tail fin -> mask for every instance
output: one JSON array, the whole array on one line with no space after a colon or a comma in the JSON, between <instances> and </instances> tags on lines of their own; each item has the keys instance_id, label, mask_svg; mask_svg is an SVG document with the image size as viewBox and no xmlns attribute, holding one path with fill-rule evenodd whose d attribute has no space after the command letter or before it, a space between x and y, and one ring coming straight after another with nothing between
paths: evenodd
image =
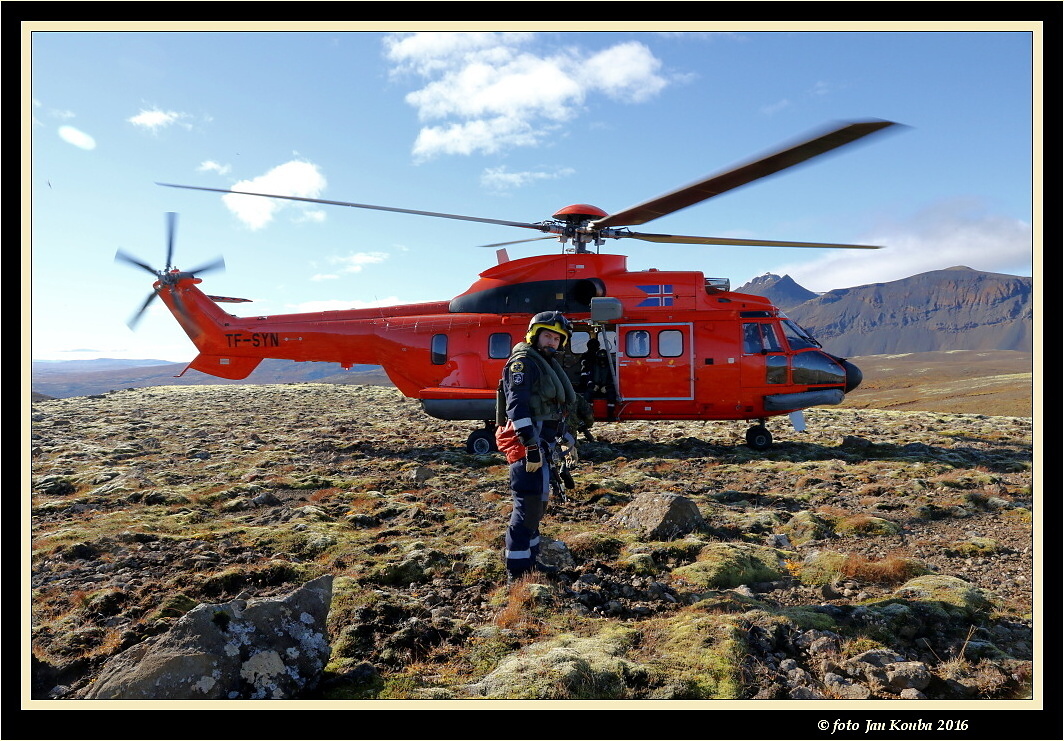
<instances>
[{"instance_id":1,"label":"tail fin","mask_svg":"<svg viewBox=\"0 0 1064 741\"><path fill-rule=\"evenodd\" d=\"M261 362L262 358L214 355L200 353L178 376L184 375L187 370L192 369L218 377L234 380L240 380L246 378Z\"/></svg>"}]
</instances>

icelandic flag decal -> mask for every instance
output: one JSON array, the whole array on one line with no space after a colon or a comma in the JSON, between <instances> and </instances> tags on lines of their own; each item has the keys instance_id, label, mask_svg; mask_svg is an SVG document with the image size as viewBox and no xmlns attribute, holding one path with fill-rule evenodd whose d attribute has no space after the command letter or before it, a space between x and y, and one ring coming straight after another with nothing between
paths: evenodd
<instances>
[{"instance_id":1,"label":"icelandic flag decal","mask_svg":"<svg viewBox=\"0 0 1064 741\"><path fill-rule=\"evenodd\" d=\"M673 305L673 286L669 284L661 285L643 285L637 286L640 290L647 294L647 298L636 305L639 307L667 307Z\"/></svg>"}]
</instances>

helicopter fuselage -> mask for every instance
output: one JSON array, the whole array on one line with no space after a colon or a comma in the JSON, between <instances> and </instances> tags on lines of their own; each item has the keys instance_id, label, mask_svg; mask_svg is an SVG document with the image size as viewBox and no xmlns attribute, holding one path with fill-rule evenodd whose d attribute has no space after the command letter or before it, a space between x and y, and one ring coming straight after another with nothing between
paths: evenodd
<instances>
[{"instance_id":1,"label":"helicopter fuselage","mask_svg":"<svg viewBox=\"0 0 1064 741\"><path fill-rule=\"evenodd\" d=\"M505 261L485 271L466 292L448 301L378 308L245 317L230 315L196 287L200 279L189 277L172 285L156 284L156 289L200 352L188 368L228 379L245 379L264 358L334 362L345 368L358 364L380 365L403 395L419 400L427 414L442 419L493 422L496 385L513 344L523 340L529 316L544 310L562 310L574 324L573 342L563 361L576 378L579 356L592 336L605 348L616 399L609 418L618 420L759 420L823 404L838 404L860 381L860 371L853 365L826 352L764 297L733 292L722 282L695 271L629 271L623 255L576 252ZM597 419L607 419L606 399L591 398Z\"/></svg>"}]
</instances>

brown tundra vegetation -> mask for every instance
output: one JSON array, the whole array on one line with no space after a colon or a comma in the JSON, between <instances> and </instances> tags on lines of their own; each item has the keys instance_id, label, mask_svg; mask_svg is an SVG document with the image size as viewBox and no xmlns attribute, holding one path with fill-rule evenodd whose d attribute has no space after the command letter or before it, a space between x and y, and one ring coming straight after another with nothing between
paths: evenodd
<instances>
[{"instance_id":1,"label":"brown tundra vegetation","mask_svg":"<svg viewBox=\"0 0 1064 741\"><path fill-rule=\"evenodd\" d=\"M303 700L777 700L811 699L1023 701L1038 693L1039 656L1034 432L1029 407L1010 416L981 398L983 412L873 409L874 397L808 411L804 434L774 420L775 446L759 453L742 444L746 423L601 423L593 428L594 441L581 441L574 487L552 504L543 530L558 573L507 586L501 560L502 534L509 512L505 462L499 455L472 455L462 445L469 427L428 419L415 404L387 386L295 384L153 387L33 403L28 455L29 660L23 687L37 700L74 700L90 686L107 660L169 629L194 606L286 594L322 574L334 577L328 624L331 659ZM697 525L666 538L623 525L625 508L650 495L681 497L697 508Z\"/></svg>"}]
</instances>

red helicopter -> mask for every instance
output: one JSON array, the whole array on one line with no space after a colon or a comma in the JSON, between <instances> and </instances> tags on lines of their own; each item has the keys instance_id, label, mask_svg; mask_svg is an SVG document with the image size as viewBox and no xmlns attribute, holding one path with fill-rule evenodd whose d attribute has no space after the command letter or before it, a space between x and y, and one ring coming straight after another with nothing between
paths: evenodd
<instances>
[{"instance_id":1,"label":"red helicopter","mask_svg":"<svg viewBox=\"0 0 1064 741\"><path fill-rule=\"evenodd\" d=\"M586 204L567 205L546 221L529 223L320 199L160 183L164 186L293 200L503 225L539 231L561 241L562 253L510 260L499 250L499 264L484 271L467 291L449 300L380 308L244 317L233 316L218 305L246 300L202 293L198 274L220 266L221 261L183 272L172 265L174 213L170 215L166 267L159 271L119 250L115 257L155 274L153 290L130 324L159 296L199 351L187 368L227 379L244 379L266 358L334 362L346 369L356 364L380 365L403 395L419 400L426 414L439 419L484 422L466 441L469 452L486 453L494 449L496 387L513 344L523 340L529 318L540 311L560 310L573 322L574 334L564 359L579 387L580 354L597 344L605 378L589 396L596 420L753 420L745 441L759 451L772 445L767 418L789 414L796 429L804 429L803 408L839 404L863 379L858 367L821 349L821 345L764 297L731 292L728 279L708 278L700 271L629 271L624 256L597 252L606 240L628 238L660 243L874 249L867 245L768 241L633 232L631 228L785 169L895 125L889 121L849 122L769 155L613 214Z\"/></svg>"}]
</instances>

